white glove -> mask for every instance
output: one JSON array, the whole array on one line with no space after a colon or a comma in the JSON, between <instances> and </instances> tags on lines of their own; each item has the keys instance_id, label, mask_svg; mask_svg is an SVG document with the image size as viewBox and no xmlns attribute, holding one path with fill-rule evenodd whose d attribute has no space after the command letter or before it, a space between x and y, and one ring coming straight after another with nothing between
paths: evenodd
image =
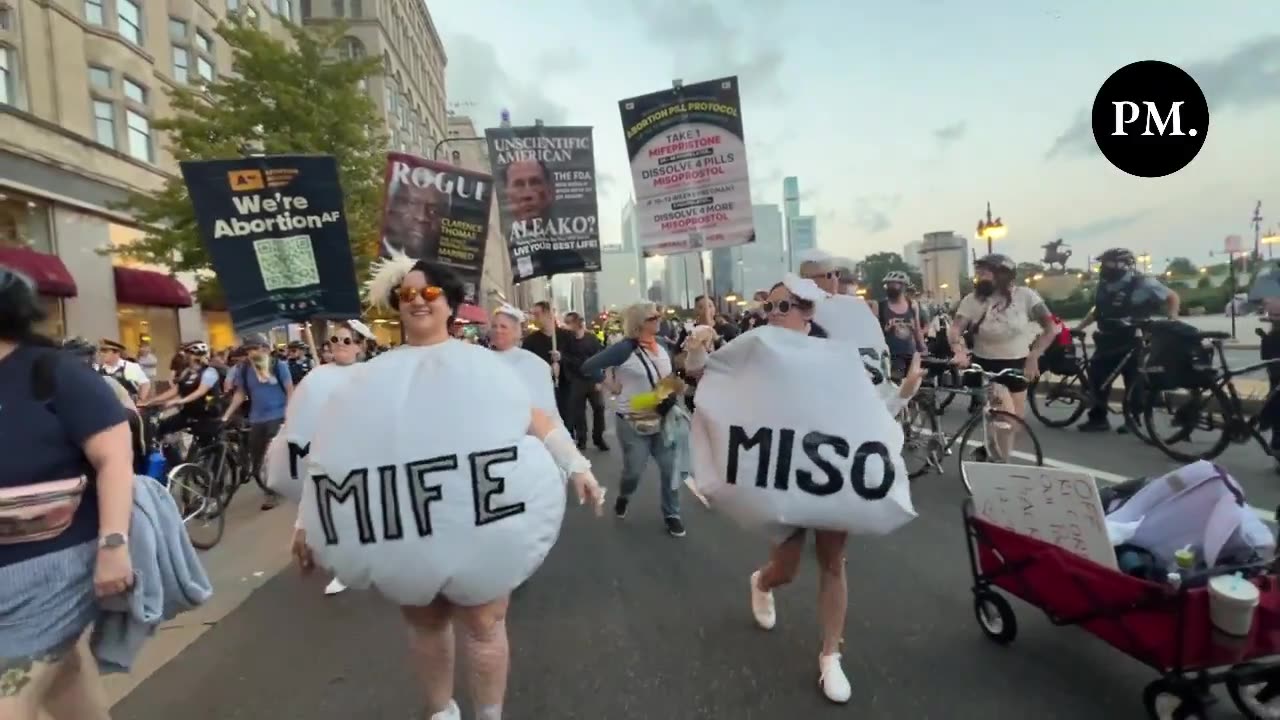
<instances>
[{"instance_id":1,"label":"white glove","mask_svg":"<svg viewBox=\"0 0 1280 720\"><path fill-rule=\"evenodd\" d=\"M589 472L591 468L591 463L578 449L575 442L564 427L560 426L556 428L543 439L543 443L557 465L567 476Z\"/></svg>"}]
</instances>

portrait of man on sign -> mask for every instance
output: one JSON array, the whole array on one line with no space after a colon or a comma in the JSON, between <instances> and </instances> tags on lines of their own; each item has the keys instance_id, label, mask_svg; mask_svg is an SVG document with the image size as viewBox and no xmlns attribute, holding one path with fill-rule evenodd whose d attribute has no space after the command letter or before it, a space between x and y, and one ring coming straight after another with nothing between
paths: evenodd
<instances>
[{"instance_id":1,"label":"portrait of man on sign","mask_svg":"<svg viewBox=\"0 0 1280 720\"><path fill-rule=\"evenodd\" d=\"M502 169L502 182L510 214L514 222L526 222L536 219L548 220L555 197L554 185L550 173L542 161L534 159L523 159L514 161ZM525 227L527 232L535 232L538 228L531 224Z\"/></svg>"},{"instance_id":2,"label":"portrait of man on sign","mask_svg":"<svg viewBox=\"0 0 1280 720\"><path fill-rule=\"evenodd\" d=\"M393 181L388 188L388 204L384 232L384 246L389 251L395 250L417 259L437 259L442 219L449 216L451 197L432 185L420 187L411 183L400 183Z\"/></svg>"}]
</instances>

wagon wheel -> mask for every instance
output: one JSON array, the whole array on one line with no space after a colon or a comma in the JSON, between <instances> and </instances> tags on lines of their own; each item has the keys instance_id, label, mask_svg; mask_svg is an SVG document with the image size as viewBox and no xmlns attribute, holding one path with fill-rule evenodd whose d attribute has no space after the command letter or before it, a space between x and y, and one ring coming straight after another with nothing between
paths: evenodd
<instances>
[{"instance_id":1,"label":"wagon wheel","mask_svg":"<svg viewBox=\"0 0 1280 720\"><path fill-rule=\"evenodd\" d=\"M1207 720L1206 710L1200 694L1189 684L1174 684L1165 679L1159 679L1147 685L1143 694L1143 701L1148 717L1152 720Z\"/></svg>"},{"instance_id":2,"label":"wagon wheel","mask_svg":"<svg viewBox=\"0 0 1280 720\"><path fill-rule=\"evenodd\" d=\"M982 631L993 641L1001 645L1008 645L1016 638L1018 627L1015 613L1009 603L1003 596L989 589L975 591L974 602L975 616Z\"/></svg>"},{"instance_id":3,"label":"wagon wheel","mask_svg":"<svg viewBox=\"0 0 1280 720\"><path fill-rule=\"evenodd\" d=\"M1241 676L1233 674L1228 676L1224 683L1232 700L1242 715L1249 720L1280 720L1280 673L1271 672Z\"/></svg>"}]
</instances>

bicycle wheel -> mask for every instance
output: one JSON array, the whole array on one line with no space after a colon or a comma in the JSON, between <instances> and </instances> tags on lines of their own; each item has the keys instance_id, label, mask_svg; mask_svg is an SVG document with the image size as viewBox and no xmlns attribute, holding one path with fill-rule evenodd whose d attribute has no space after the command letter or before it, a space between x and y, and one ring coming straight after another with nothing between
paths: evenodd
<instances>
[{"instance_id":1,"label":"bicycle wheel","mask_svg":"<svg viewBox=\"0 0 1280 720\"><path fill-rule=\"evenodd\" d=\"M1031 411L1040 422L1051 428L1064 428L1078 421L1088 408L1090 397L1087 378L1082 372L1071 376L1043 375L1028 386L1028 401Z\"/></svg>"},{"instance_id":2,"label":"bicycle wheel","mask_svg":"<svg viewBox=\"0 0 1280 720\"><path fill-rule=\"evenodd\" d=\"M1144 419L1152 444L1173 460L1186 463L1202 460L1213 460L1226 450L1231 441L1231 420L1225 416L1236 411L1220 385L1207 388L1181 389L1161 392L1162 401L1148 404L1144 409ZM1203 439L1196 434L1203 430Z\"/></svg>"},{"instance_id":3,"label":"bicycle wheel","mask_svg":"<svg viewBox=\"0 0 1280 720\"><path fill-rule=\"evenodd\" d=\"M1122 411L1125 427L1128 432L1149 445L1154 444L1147 430L1147 425L1143 419L1147 406L1157 402L1159 394L1155 391L1149 389L1145 380L1139 373L1132 386L1126 387Z\"/></svg>"},{"instance_id":4,"label":"bicycle wheel","mask_svg":"<svg viewBox=\"0 0 1280 720\"><path fill-rule=\"evenodd\" d=\"M962 481L968 494L972 492L965 469L965 462L990 462L1029 466L1044 466L1042 447L1030 425L1017 415L1001 410L987 410L982 421L970 423L961 438L958 462Z\"/></svg>"},{"instance_id":5,"label":"bicycle wheel","mask_svg":"<svg viewBox=\"0 0 1280 720\"><path fill-rule=\"evenodd\" d=\"M938 377L938 386L956 389L962 388L960 373L956 370L952 369L946 371ZM938 414L944 413L954 400L957 393L947 392L935 393L934 397L936 410Z\"/></svg>"},{"instance_id":6,"label":"bicycle wheel","mask_svg":"<svg viewBox=\"0 0 1280 720\"><path fill-rule=\"evenodd\" d=\"M213 511L219 503L219 490L217 480L204 467L191 463L184 463L174 468L167 477L170 490L179 506L192 546L202 550L207 550L215 546L223 536L225 525L225 513Z\"/></svg>"},{"instance_id":7,"label":"bicycle wheel","mask_svg":"<svg viewBox=\"0 0 1280 720\"><path fill-rule=\"evenodd\" d=\"M939 422L934 406L935 395L932 390L922 390L903 411L903 416L900 418L904 437L902 455L909 479L914 479L928 472L931 466L931 458L939 431Z\"/></svg>"}]
</instances>

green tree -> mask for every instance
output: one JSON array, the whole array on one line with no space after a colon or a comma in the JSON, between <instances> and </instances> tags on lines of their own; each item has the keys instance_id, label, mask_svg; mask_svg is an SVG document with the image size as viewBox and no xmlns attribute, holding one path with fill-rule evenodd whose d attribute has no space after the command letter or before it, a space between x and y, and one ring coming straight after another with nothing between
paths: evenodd
<instances>
[{"instance_id":1,"label":"green tree","mask_svg":"<svg viewBox=\"0 0 1280 720\"><path fill-rule=\"evenodd\" d=\"M177 161L235 158L251 147L266 154L327 154L336 157L344 193L347 224L358 271L363 272L378 249L386 138L378 110L362 87L365 81L383 71L381 59L343 59L338 48L346 28L337 25L319 33L289 24L292 45L277 39L237 19L219 25L217 32L233 51L231 72L199 87L168 89L173 115L154 122ZM132 214L147 231L144 238L118 251L140 261L167 266L176 271L208 272L211 263L198 231L190 198L181 177L169 178L159 192L134 194L120 208Z\"/></svg>"},{"instance_id":2,"label":"green tree","mask_svg":"<svg viewBox=\"0 0 1280 720\"><path fill-rule=\"evenodd\" d=\"M1183 257L1176 257L1171 259L1166 267L1165 272L1169 274L1173 277L1182 277L1194 275L1198 273L1198 268L1190 259Z\"/></svg>"},{"instance_id":3,"label":"green tree","mask_svg":"<svg viewBox=\"0 0 1280 720\"><path fill-rule=\"evenodd\" d=\"M915 287L923 289L922 277L918 269L906 262L897 252L882 252L869 255L859 264L858 271L866 285L869 297L876 299L884 299L883 277L888 273L895 270L905 272Z\"/></svg>"}]
</instances>

